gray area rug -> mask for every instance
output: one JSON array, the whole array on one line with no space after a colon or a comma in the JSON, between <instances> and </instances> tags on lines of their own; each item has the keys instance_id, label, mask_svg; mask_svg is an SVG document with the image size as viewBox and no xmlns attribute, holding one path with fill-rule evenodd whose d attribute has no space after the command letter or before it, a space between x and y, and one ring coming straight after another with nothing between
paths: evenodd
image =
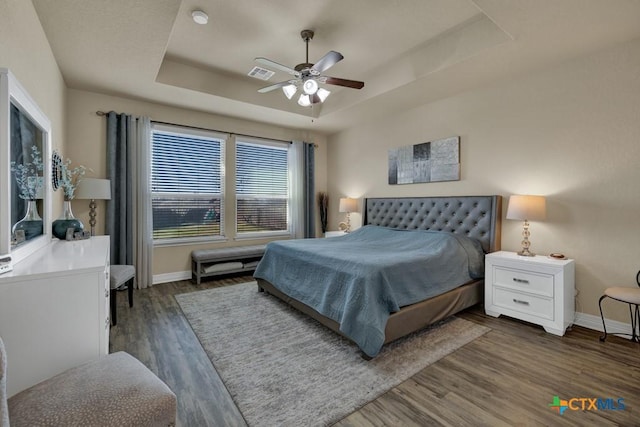
<instances>
[{"instance_id":1,"label":"gray area rug","mask_svg":"<svg viewBox=\"0 0 640 427\"><path fill-rule=\"evenodd\" d=\"M346 416L436 361L487 332L489 328L455 317L385 346L380 354L370 362L362 359L357 346L272 296L259 293L255 282L178 295L176 298L190 324L249 426L320 426L335 423Z\"/></svg>"}]
</instances>

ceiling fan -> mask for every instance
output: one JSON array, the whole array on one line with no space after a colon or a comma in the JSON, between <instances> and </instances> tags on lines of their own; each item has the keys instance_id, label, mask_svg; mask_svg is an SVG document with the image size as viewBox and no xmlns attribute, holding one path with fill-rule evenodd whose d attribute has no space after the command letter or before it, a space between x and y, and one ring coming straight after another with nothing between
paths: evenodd
<instances>
[{"instance_id":1,"label":"ceiling fan","mask_svg":"<svg viewBox=\"0 0 640 427\"><path fill-rule=\"evenodd\" d=\"M301 86L302 93L297 103L302 106L310 106L315 103L324 102L330 93L330 91L319 87L319 83L324 84L340 86L357 89L364 87L364 82L339 78L323 75L322 73L343 59L343 55L335 51L330 51L321 58L315 64L309 63L309 42L313 39L314 31L308 29L301 31L301 36L306 45L306 61L297 65L293 68L283 65L263 57L258 57L254 60L261 64L274 69L285 72L295 77L294 78L259 89L258 92L265 93L281 88L289 100L290 100Z\"/></svg>"}]
</instances>

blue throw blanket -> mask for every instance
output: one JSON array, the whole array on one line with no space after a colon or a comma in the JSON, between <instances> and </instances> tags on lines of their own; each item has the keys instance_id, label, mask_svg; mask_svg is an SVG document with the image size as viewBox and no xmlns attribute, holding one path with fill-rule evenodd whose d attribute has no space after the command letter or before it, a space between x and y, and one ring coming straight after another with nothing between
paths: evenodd
<instances>
[{"instance_id":1,"label":"blue throw blanket","mask_svg":"<svg viewBox=\"0 0 640 427\"><path fill-rule=\"evenodd\" d=\"M373 357L378 354L385 340L384 332L388 316L403 307L446 292L470 281L484 276L484 255L479 241L449 233L418 230L407 231L374 226L365 226L345 236L321 239L307 239L270 242L253 276L268 281L285 294L311 307L323 315L339 323L341 332L354 341L366 355Z\"/></svg>"}]
</instances>

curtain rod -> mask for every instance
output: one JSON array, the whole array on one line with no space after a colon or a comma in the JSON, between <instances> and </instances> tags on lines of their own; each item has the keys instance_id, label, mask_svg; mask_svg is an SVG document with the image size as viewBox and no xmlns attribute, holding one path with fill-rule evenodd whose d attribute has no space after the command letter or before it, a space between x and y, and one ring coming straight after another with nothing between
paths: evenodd
<instances>
[{"instance_id":1,"label":"curtain rod","mask_svg":"<svg viewBox=\"0 0 640 427\"><path fill-rule=\"evenodd\" d=\"M152 120L150 120L154 123L168 125L173 126L177 126L200 130L216 132L225 133L232 135L242 136L247 137L268 140L283 142L291 144L293 142L289 140L284 140L273 138L268 138L260 136L232 132L221 130L205 128L194 126L178 124L167 122ZM101 116L106 116L108 113L98 110L100 111L96 111L96 115ZM313 142L313 147L316 148L319 146Z\"/></svg>"}]
</instances>

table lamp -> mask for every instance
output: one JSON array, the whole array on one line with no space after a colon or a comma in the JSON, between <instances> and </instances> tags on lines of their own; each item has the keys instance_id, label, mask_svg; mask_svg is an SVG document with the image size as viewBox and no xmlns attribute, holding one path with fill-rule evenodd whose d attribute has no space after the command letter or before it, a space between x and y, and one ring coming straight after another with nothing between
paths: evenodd
<instances>
[{"instance_id":1,"label":"table lamp","mask_svg":"<svg viewBox=\"0 0 640 427\"><path fill-rule=\"evenodd\" d=\"M350 212L357 212L357 200L352 198L340 198L339 205L339 213L346 213L346 225L345 232L350 232Z\"/></svg>"},{"instance_id":2,"label":"table lamp","mask_svg":"<svg viewBox=\"0 0 640 427\"><path fill-rule=\"evenodd\" d=\"M90 219L89 223L91 228L91 236L95 236L96 214L96 200L111 200L111 193L110 180L106 179L87 178L83 178L80 182L77 188L75 198L80 199L90 199L90 214L89 212Z\"/></svg>"},{"instance_id":3,"label":"table lamp","mask_svg":"<svg viewBox=\"0 0 640 427\"><path fill-rule=\"evenodd\" d=\"M529 220L537 221L546 219L546 200L544 196L522 195L512 195L509 199L506 217L507 219L524 220L523 229L522 250L517 254L523 256L535 256L535 254L529 251L530 244L529 239L530 234L529 229Z\"/></svg>"}]
</instances>

